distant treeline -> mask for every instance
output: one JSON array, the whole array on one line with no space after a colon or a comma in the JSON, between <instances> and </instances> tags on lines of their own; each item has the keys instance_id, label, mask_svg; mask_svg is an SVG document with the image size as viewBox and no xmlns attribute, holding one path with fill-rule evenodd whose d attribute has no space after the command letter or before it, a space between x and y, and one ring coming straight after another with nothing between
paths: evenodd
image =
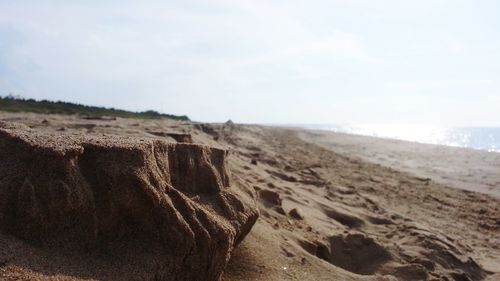
<instances>
[{"instance_id":1,"label":"distant treeline","mask_svg":"<svg viewBox=\"0 0 500 281\"><path fill-rule=\"evenodd\" d=\"M164 114L151 110L140 112L134 112L112 108L108 108L84 105L73 103L58 101L57 102L45 100L38 101L33 99L25 99L21 97L10 95L4 97L0 96L0 110L11 112L30 112L48 114L86 115L87 116L104 116L130 118L134 118L155 119L164 118L189 121L189 119L186 115L181 116L168 114Z\"/></svg>"}]
</instances>

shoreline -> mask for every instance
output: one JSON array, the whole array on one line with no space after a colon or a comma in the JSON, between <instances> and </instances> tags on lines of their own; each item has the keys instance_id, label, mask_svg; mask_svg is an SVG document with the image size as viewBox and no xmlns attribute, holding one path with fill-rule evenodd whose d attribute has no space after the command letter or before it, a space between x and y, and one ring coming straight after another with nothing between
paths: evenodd
<instances>
[{"instance_id":1,"label":"shoreline","mask_svg":"<svg viewBox=\"0 0 500 281\"><path fill-rule=\"evenodd\" d=\"M428 178L451 187L488 194L500 198L500 175L498 171L500 167L500 153L470 148L458 147L436 144L431 144L387 138L342 133L325 130L299 129L293 129L298 132L301 138L309 142L317 144L335 152L351 157L356 157L366 161L410 173L423 178Z\"/></svg>"},{"instance_id":2,"label":"shoreline","mask_svg":"<svg viewBox=\"0 0 500 281\"><path fill-rule=\"evenodd\" d=\"M353 136L358 136L386 140L390 141L394 140L413 143L433 145L449 147L458 148L469 149L479 151L491 152L496 153L500 153L500 147L496 147L493 149L475 147L457 144L457 145L448 144L442 143L438 143L422 141L411 139L406 139L402 137L382 135L375 135L375 131L371 132L374 134L366 133L366 134L331 129L327 127L311 125L277 125L273 127L293 129L297 130L316 131L328 132L337 134ZM436 126L436 129L449 130L493 130L500 130L500 127L488 126L467 126L463 127L459 126L451 127L446 127ZM343 126L332 126L332 128L338 127L342 128ZM434 127L432 126L426 126L429 127ZM352 126L346 125L348 127Z\"/></svg>"},{"instance_id":3,"label":"shoreline","mask_svg":"<svg viewBox=\"0 0 500 281\"><path fill-rule=\"evenodd\" d=\"M455 145L442 144L438 143L423 142L398 138L394 138L382 136L377 136L358 134L350 133L335 131L324 129L319 129L299 128L305 130L328 132L341 135L365 137L389 141L399 141L408 143L425 145L440 146L448 148L466 149L481 152L496 153L500 154L500 150L491 150L472 147L463 146Z\"/></svg>"}]
</instances>

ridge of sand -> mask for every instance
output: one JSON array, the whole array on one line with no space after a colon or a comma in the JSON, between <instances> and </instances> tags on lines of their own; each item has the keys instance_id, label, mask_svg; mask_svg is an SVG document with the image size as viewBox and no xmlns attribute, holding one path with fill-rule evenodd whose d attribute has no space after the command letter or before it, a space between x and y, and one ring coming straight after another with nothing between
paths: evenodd
<instances>
[{"instance_id":1,"label":"ridge of sand","mask_svg":"<svg viewBox=\"0 0 500 281\"><path fill-rule=\"evenodd\" d=\"M258 193L257 206L261 215L250 232L233 252L222 277L223 281L342 280L500 280L500 199L485 194L453 188L434 180L368 161L349 153L338 153L332 148L305 141L296 130L227 124L205 124L164 120L141 121L130 119L104 120L83 120L75 116L68 116L0 113L0 119L22 123L36 130L53 133L62 132L77 136L93 136L112 135L122 137L126 136L175 142L167 133L189 134L193 143L228 149L227 161L231 171L232 186L249 187ZM35 276L42 280L83 280L79 274L64 274L60 271L36 271L34 275L33 269L53 266L64 258L37 247L26 248L25 243L11 236L0 235L1 249L18 252L30 262L22 263L0 258L0 276L16 273L21 281L23 276ZM82 269L80 262L68 259L75 273ZM161 280L179 280L165 275ZM189 280L204 280L202 276Z\"/></svg>"},{"instance_id":2,"label":"ridge of sand","mask_svg":"<svg viewBox=\"0 0 500 281\"><path fill-rule=\"evenodd\" d=\"M72 135L64 133L55 134L10 123L0 123L0 228L3 232L39 249L66 255L70 260L79 259L79 254L115 256L101 261L87 257L80 266L80 277L110 280L196 280L201 277L208 281L218 281L233 250L248 233L258 217L254 204L245 201L252 193L245 196L230 186L230 176L227 165L227 150L187 143L173 143L160 140L129 137ZM70 275L76 274L63 262L40 269L37 264L31 264L16 251L7 251L1 255L15 266L28 266L30 270L41 271L28 278L39 278L39 274L57 271ZM4 278L18 278L15 274L4 274ZM106 267L110 263L116 264L110 268Z\"/></svg>"}]
</instances>

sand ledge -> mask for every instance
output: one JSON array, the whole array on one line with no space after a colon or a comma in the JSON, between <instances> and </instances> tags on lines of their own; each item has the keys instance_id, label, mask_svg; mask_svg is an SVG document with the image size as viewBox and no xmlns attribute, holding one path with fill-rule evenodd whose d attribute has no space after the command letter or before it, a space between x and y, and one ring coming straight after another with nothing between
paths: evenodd
<instances>
[{"instance_id":1,"label":"sand ledge","mask_svg":"<svg viewBox=\"0 0 500 281\"><path fill-rule=\"evenodd\" d=\"M257 210L235 193L230 185L226 150L191 144L166 142L152 139L82 136L41 132L13 124L1 124L0 135L0 177L2 181L0 188L0 228L2 232L16 237L40 249L54 249L67 255L97 251L117 257L113 262L121 265L122 271L117 274L114 269L100 268L101 263L89 264L84 268L92 278L107 279L111 273L137 280L146 279L199 280L200 276L205 280L219 280L232 251L250 230L258 216Z\"/></svg>"}]
</instances>

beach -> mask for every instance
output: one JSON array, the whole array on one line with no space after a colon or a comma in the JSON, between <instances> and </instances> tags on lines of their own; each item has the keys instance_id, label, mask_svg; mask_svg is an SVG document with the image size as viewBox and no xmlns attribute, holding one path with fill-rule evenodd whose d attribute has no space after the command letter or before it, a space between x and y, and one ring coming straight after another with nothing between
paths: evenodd
<instances>
[{"instance_id":1,"label":"beach","mask_svg":"<svg viewBox=\"0 0 500 281\"><path fill-rule=\"evenodd\" d=\"M190 268L164 266L160 269L183 276L191 269L201 274L177 280L270 281L287 280L498 280L500 276L500 191L499 154L480 151L307 130L226 123L212 124L162 119L157 120L88 118L72 116L1 112L0 117L5 143L14 146L31 141L29 149L45 146L39 139L54 139L54 145L46 149L60 149L76 146L72 153L81 155L86 180L92 185L93 171L105 164L117 169L106 168L109 172L126 171L128 166L114 151L142 151L129 156L142 166L130 171L149 187L161 184L164 163L158 161L158 154L170 149L176 157L168 162L182 168L171 169L167 189L171 185L183 194L169 193L165 202L175 197L180 199L173 204L193 231L193 245L204 251L203 257L189 264ZM141 269L160 270L146 261L162 262L139 247L132 250L123 247L127 241L105 237L113 246L109 253L94 250L82 255L79 251L44 246L22 234L37 232L33 227L17 232L0 228L0 280L176 280L172 275L154 275ZM112 212L118 218L132 216L131 224L139 221L134 211L140 209L143 216L154 216L153 212L145 212L143 201L134 201L135 196L118 196L134 190L134 185L115 185L117 195L108 194L109 200L120 197L120 211ZM185 186L198 185L204 188L207 181L215 182L209 186L223 195L218 200L202 189L187 190ZM142 229L154 233L158 220L144 220L142 227L134 228L134 233ZM152 236L131 236L146 246ZM157 254L176 264L177 259L168 252ZM50 181L52 175L36 172L40 181ZM109 157L100 160L97 154L86 155L97 149ZM223 253L219 255L220 244L230 240ZM195 165L186 176L182 171L184 166ZM179 247L179 251L189 257L193 252ZM194 231L199 222L206 231ZM210 270L209 280L203 274L207 266ZM116 231L127 230L126 226L119 226ZM15 161L15 155L3 152ZM69 161L71 167L80 160ZM174 233L164 237L179 237ZM164 212L161 205L156 211Z\"/></svg>"},{"instance_id":2,"label":"beach","mask_svg":"<svg viewBox=\"0 0 500 281\"><path fill-rule=\"evenodd\" d=\"M397 140L322 131L303 131L299 132L303 139L323 146L336 152L354 157L417 175L421 177L432 179L449 186L489 194L500 198L500 153L490 152L473 149L427 144Z\"/></svg>"}]
</instances>

